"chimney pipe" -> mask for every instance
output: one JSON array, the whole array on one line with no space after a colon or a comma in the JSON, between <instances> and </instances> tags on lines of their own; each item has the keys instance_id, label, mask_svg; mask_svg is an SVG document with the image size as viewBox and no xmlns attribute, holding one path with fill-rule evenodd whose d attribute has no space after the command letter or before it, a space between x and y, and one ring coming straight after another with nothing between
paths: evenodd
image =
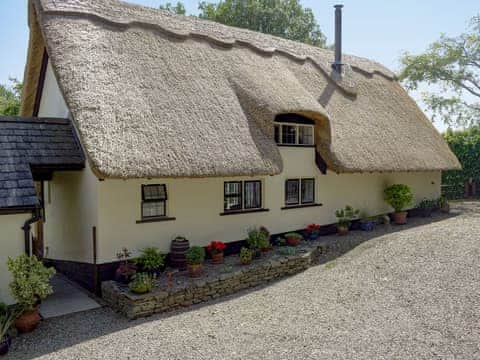
<instances>
[{"instance_id":1,"label":"chimney pipe","mask_svg":"<svg viewBox=\"0 0 480 360\"><path fill-rule=\"evenodd\" d=\"M337 73L341 73L342 67L342 11L343 5L334 5L335 11L335 60L332 66Z\"/></svg>"}]
</instances>

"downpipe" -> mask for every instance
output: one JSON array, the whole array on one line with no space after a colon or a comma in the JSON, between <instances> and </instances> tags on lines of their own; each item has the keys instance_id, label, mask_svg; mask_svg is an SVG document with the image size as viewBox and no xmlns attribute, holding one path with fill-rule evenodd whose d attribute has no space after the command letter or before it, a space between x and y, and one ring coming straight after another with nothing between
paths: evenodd
<instances>
[{"instance_id":1,"label":"downpipe","mask_svg":"<svg viewBox=\"0 0 480 360\"><path fill-rule=\"evenodd\" d=\"M22 228L24 232L25 249L25 253L30 256L31 254L30 235L31 225L41 219L41 208L37 205L34 210L33 215L31 218L26 220Z\"/></svg>"}]
</instances>

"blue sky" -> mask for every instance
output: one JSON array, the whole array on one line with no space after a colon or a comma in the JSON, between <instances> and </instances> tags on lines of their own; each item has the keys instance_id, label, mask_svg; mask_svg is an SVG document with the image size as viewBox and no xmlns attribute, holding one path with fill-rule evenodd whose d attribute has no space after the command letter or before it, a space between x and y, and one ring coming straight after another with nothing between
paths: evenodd
<instances>
[{"instance_id":1,"label":"blue sky","mask_svg":"<svg viewBox=\"0 0 480 360\"><path fill-rule=\"evenodd\" d=\"M312 9L329 43L333 43L333 4L344 3L343 36L343 46L345 52L373 59L396 71L399 66L398 59L404 50L415 53L423 50L442 33L453 36L465 31L470 18L480 12L480 2L476 0L462 0L458 1L446 0L404 0L400 1L370 0L346 0L342 1L320 0L301 0L303 5ZM0 0L0 44L2 51L0 58L0 83L7 83L9 76L22 79L28 41L27 12L27 0ZM197 13L198 0L184 0L189 15ZM155 7L165 1L159 0L129 0L129 2ZM436 124L441 129L445 128L440 124Z\"/></svg>"}]
</instances>

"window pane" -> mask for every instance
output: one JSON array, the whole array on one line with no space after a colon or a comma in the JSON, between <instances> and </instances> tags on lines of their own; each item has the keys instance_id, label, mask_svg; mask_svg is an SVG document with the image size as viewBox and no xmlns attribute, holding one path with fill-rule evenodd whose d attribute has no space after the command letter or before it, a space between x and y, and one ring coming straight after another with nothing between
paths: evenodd
<instances>
[{"instance_id":1,"label":"window pane","mask_svg":"<svg viewBox=\"0 0 480 360\"><path fill-rule=\"evenodd\" d=\"M240 195L241 193L241 182L225 182L225 195Z\"/></svg>"},{"instance_id":2,"label":"window pane","mask_svg":"<svg viewBox=\"0 0 480 360\"><path fill-rule=\"evenodd\" d=\"M296 144L296 132L297 127L293 125L282 125L282 143L285 144Z\"/></svg>"},{"instance_id":3,"label":"window pane","mask_svg":"<svg viewBox=\"0 0 480 360\"><path fill-rule=\"evenodd\" d=\"M275 125L274 127L275 133L274 138L276 143L280 143L280 125Z\"/></svg>"},{"instance_id":4,"label":"window pane","mask_svg":"<svg viewBox=\"0 0 480 360\"><path fill-rule=\"evenodd\" d=\"M143 186L143 200L165 200L166 198L166 186L164 185L145 185L147 186Z\"/></svg>"},{"instance_id":5,"label":"window pane","mask_svg":"<svg viewBox=\"0 0 480 360\"><path fill-rule=\"evenodd\" d=\"M306 145L312 145L314 144L313 137L313 127L309 126L299 126L299 144Z\"/></svg>"},{"instance_id":6,"label":"window pane","mask_svg":"<svg viewBox=\"0 0 480 360\"><path fill-rule=\"evenodd\" d=\"M304 179L302 180L301 189L301 202L304 203L313 203L314 201L314 191L315 183L314 179Z\"/></svg>"},{"instance_id":7,"label":"window pane","mask_svg":"<svg viewBox=\"0 0 480 360\"><path fill-rule=\"evenodd\" d=\"M157 201L153 202L145 202L142 204L143 212L143 217L152 217L165 216L165 201Z\"/></svg>"},{"instance_id":8,"label":"window pane","mask_svg":"<svg viewBox=\"0 0 480 360\"><path fill-rule=\"evenodd\" d=\"M225 211L232 210L242 210L242 182L225 182L224 185L225 186L224 209Z\"/></svg>"},{"instance_id":9,"label":"window pane","mask_svg":"<svg viewBox=\"0 0 480 360\"><path fill-rule=\"evenodd\" d=\"M225 197L224 202L224 209L227 210L241 210L242 208L242 197L240 196L228 196L230 197Z\"/></svg>"},{"instance_id":10,"label":"window pane","mask_svg":"<svg viewBox=\"0 0 480 360\"><path fill-rule=\"evenodd\" d=\"M286 183L286 190L285 201L287 205L299 204L299 180L287 180Z\"/></svg>"},{"instance_id":11,"label":"window pane","mask_svg":"<svg viewBox=\"0 0 480 360\"><path fill-rule=\"evenodd\" d=\"M245 209L260 208L261 206L261 182L259 181L248 181L246 182L245 183Z\"/></svg>"}]
</instances>

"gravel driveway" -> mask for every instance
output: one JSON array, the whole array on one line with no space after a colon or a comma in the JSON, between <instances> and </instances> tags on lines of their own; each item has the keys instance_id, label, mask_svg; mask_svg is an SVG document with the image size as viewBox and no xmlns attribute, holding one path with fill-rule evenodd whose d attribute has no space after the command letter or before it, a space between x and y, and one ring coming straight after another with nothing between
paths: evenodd
<instances>
[{"instance_id":1,"label":"gravel driveway","mask_svg":"<svg viewBox=\"0 0 480 360\"><path fill-rule=\"evenodd\" d=\"M129 322L105 308L44 321L35 333L18 337L10 357L21 359L36 357L52 359L292 359L350 358L373 359L395 358L402 359L439 358L480 359L480 203L460 203L449 217L437 215L430 219L415 219L405 227L384 228L373 233L354 232L353 236L363 241L359 246L334 260L311 268L303 273L261 288L181 312Z\"/></svg>"}]
</instances>

